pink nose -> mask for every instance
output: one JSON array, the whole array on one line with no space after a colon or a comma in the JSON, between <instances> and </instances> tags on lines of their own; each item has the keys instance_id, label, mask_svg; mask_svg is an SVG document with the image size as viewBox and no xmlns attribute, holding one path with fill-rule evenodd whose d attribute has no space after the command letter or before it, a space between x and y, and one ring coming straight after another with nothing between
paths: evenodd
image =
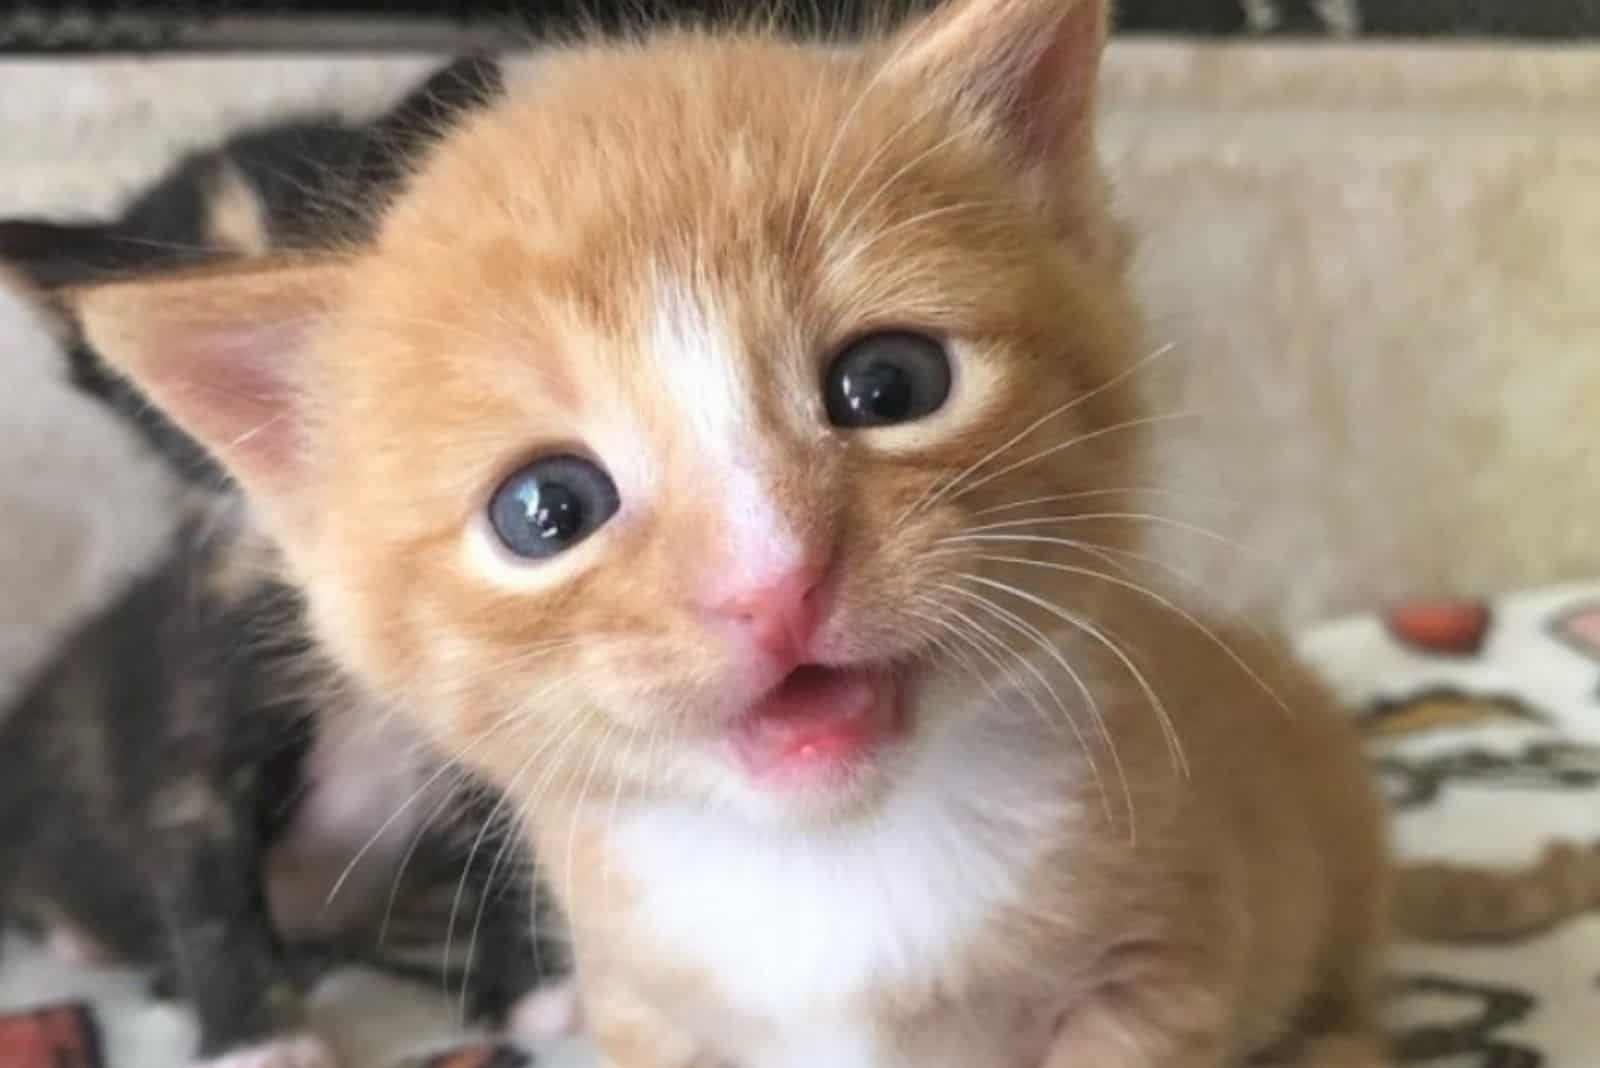
<instances>
[{"instance_id":1,"label":"pink nose","mask_svg":"<svg viewBox=\"0 0 1600 1068\"><path fill-rule=\"evenodd\" d=\"M819 561L786 568L774 575L718 592L706 605L712 613L745 632L753 644L777 658L802 662L823 616L821 589L826 577L827 564Z\"/></svg>"}]
</instances>

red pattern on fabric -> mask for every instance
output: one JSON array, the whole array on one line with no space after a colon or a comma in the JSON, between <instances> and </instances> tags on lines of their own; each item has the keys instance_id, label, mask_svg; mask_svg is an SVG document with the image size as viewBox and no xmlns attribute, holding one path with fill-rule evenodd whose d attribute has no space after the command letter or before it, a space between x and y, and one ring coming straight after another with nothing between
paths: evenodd
<instances>
[{"instance_id":1,"label":"red pattern on fabric","mask_svg":"<svg viewBox=\"0 0 1600 1068\"><path fill-rule=\"evenodd\" d=\"M86 1005L76 1002L47 1006L23 1012L0 1015L0 1064L7 1068L103 1068L99 1035L93 1016Z\"/></svg>"},{"instance_id":2,"label":"red pattern on fabric","mask_svg":"<svg viewBox=\"0 0 1600 1068\"><path fill-rule=\"evenodd\" d=\"M1492 613L1487 602L1475 600L1415 601L1395 607L1384 615L1386 627L1395 640L1403 645L1432 655L1475 656L1481 652L1492 624Z\"/></svg>"}]
</instances>

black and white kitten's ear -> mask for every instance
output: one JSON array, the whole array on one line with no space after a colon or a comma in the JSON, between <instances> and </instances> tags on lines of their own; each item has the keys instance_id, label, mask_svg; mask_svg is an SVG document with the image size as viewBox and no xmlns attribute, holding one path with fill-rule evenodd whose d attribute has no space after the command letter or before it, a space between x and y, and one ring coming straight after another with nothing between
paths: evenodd
<instances>
[{"instance_id":1,"label":"black and white kitten's ear","mask_svg":"<svg viewBox=\"0 0 1600 1068\"><path fill-rule=\"evenodd\" d=\"M1068 164L1089 147L1099 65L1108 30L1107 0L950 0L931 14L907 27L890 45L890 72L925 85L998 124L1027 162L1038 164Z\"/></svg>"},{"instance_id":2,"label":"black and white kitten's ear","mask_svg":"<svg viewBox=\"0 0 1600 1068\"><path fill-rule=\"evenodd\" d=\"M254 498L264 516L284 534L293 534L308 521L307 489L312 475L312 350L330 303L342 290L344 270L338 263L292 263L259 265L93 286L72 291L68 298L89 343L115 371L125 376L159 409L217 458Z\"/></svg>"}]
</instances>

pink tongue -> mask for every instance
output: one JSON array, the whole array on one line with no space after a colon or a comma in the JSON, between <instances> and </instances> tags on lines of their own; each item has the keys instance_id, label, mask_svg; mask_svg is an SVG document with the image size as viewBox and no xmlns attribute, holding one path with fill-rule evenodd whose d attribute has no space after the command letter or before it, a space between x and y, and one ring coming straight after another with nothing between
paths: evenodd
<instances>
[{"instance_id":1,"label":"pink tongue","mask_svg":"<svg viewBox=\"0 0 1600 1068\"><path fill-rule=\"evenodd\" d=\"M740 719L735 742L752 773L761 774L848 762L874 746L890 728L890 703L877 677L864 672L803 667Z\"/></svg>"}]
</instances>

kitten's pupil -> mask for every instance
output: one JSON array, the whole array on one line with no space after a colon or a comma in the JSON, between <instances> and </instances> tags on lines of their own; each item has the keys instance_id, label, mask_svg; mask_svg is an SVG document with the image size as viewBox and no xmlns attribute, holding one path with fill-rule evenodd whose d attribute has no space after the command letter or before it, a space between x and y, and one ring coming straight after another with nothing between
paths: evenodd
<instances>
[{"instance_id":1,"label":"kitten's pupil","mask_svg":"<svg viewBox=\"0 0 1600 1068\"><path fill-rule=\"evenodd\" d=\"M899 421L911 407L911 383L902 368L886 362L874 362L858 373L841 375L841 388L845 402L859 418L874 418L880 421Z\"/></svg>"},{"instance_id":2,"label":"kitten's pupil","mask_svg":"<svg viewBox=\"0 0 1600 1068\"><path fill-rule=\"evenodd\" d=\"M887 332L866 336L844 349L835 359L825 381L825 399L830 421L843 429L891 425L923 417L938 409L948 397L951 383L951 368L944 346L931 338L907 332Z\"/></svg>"},{"instance_id":3,"label":"kitten's pupil","mask_svg":"<svg viewBox=\"0 0 1600 1068\"><path fill-rule=\"evenodd\" d=\"M490 504L489 517L498 539L513 553L533 560L551 556L575 545L609 519L618 509L617 489L603 470L591 462L576 456L560 455L538 460L512 475L498 488Z\"/></svg>"},{"instance_id":4,"label":"kitten's pupil","mask_svg":"<svg viewBox=\"0 0 1600 1068\"><path fill-rule=\"evenodd\" d=\"M582 513L581 506L576 496L568 487L556 483L544 487L537 493L533 501L531 524L541 537L547 541L569 539L581 526Z\"/></svg>"}]
</instances>

